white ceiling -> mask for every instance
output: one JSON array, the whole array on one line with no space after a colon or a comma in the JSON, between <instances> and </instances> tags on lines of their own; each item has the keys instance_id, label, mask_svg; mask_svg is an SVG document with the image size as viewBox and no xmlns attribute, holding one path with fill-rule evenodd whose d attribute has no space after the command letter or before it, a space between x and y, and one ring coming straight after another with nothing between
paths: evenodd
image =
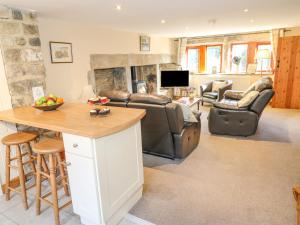
<instances>
[{"instance_id":1,"label":"white ceiling","mask_svg":"<svg viewBox=\"0 0 300 225\"><path fill-rule=\"evenodd\" d=\"M1 3L14 7L19 8L29 9L37 11L40 17L50 18L94 24L107 27L154 35L159 35L171 37L221 34L239 32L263 30L273 28L300 26L300 0L2 0ZM121 11L116 10L117 3L123 6ZM246 13L243 11L246 7L249 11ZM163 18L167 23L161 24Z\"/></svg>"}]
</instances>

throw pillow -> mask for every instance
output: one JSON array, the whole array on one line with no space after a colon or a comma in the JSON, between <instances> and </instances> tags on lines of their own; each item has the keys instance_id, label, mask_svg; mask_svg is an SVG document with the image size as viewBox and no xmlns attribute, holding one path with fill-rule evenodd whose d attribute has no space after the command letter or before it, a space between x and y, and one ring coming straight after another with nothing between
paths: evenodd
<instances>
[{"instance_id":1,"label":"throw pillow","mask_svg":"<svg viewBox=\"0 0 300 225\"><path fill-rule=\"evenodd\" d=\"M255 83L253 83L242 95L242 97L245 97L249 92L254 91L255 91Z\"/></svg>"},{"instance_id":2,"label":"throw pillow","mask_svg":"<svg viewBox=\"0 0 300 225\"><path fill-rule=\"evenodd\" d=\"M239 100L237 104L239 108L246 107L247 107L251 104L252 104L254 100L258 97L259 93L258 91L251 91L240 100Z\"/></svg>"},{"instance_id":3,"label":"throw pillow","mask_svg":"<svg viewBox=\"0 0 300 225\"><path fill-rule=\"evenodd\" d=\"M184 121L187 122L198 122L198 121L195 116L193 112L190 107L179 102L174 102L177 104L181 107L183 113Z\"/></svg>"},{"instance_id":4,"label":"throw pillow","mask_svg":"<svg viewBox=\"0 0 300 225\"><path fill-rule=\"evenodd\" d=\"M214 82L213 80L212 91L214 92L218 92L220 88L222 88L227 85L227 81L225 81L215 80Z\"/></svg>"},{"instance_id":5,"label":"throw pillow","mask_svg":"<svg viewBox=\"0 0 300 225\"><path fill-rule=\"evenodd\" d=\"M262 79L258 80L255 84L255 90L260 92L266 89L271 89L273 85L273 82L271 78L269 77L263 77Z\"/></svg>"}]
</instances>

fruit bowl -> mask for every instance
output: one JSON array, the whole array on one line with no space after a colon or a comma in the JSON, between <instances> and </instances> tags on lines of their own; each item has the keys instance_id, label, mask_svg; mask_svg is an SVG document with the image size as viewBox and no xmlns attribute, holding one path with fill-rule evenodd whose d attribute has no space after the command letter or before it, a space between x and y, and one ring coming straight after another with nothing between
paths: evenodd
<instances>
[{"instance_id":1,"label":"fruit bowl","mask_svg":"<svg viewBox=\"0 0 300 225\"><path fill-rule=\"evenodd\" d=\"M47 106L41 106L33 105L34 108L45 111L51 111L55 110L64 104L65 103L58 103L58 104Z\"/></svg>"},{"instance_id":2,"label":"fruit bowl","mask_svg":"<svg viewBox=\"0 0 300 225\"><path fill-rule=\"evenodd\" d=\"M60 107L64 103L64 99L56 96L52 94L47 95L49 96L43 96L37 99L33 105L34 108L45 111L50 111L55 110Z\"/></svg>"}]
</instances>

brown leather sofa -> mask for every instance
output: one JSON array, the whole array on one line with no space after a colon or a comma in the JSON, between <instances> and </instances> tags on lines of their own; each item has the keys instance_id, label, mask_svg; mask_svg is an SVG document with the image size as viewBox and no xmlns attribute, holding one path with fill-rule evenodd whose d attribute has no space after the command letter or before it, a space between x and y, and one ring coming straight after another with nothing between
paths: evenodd
<instances>
[{"instance_id":1,"label":"brown leather sofa","mask_svg":"<svg viewBox=\"0 0 300 225\"><path fill-rule=\"evenodd\" d=\"M214 80L216 81L211 81L204 84L200 85L200 89L201 103L203 107L204 102L209 103L213 103L221 101L223 98L225 91L233 89L232 88L233 82L230 80ZM220 87L217 91L213 91L213 88L214 82L225 82L226 84L222 87Z\"/></svg>"},{"instance_id":2,"label":"brown leather sofa","mask_svg":"<svg viewBox=\"0 0 300 225\"><path fill-rule=\"evenodd\" d=\"M100 96L107 96L112 101L108 104L111 106L146 109L146 115L141 121L143 153L146 153L160 156L174 159L177 158L184 158L195 149L198 145L200 138L201 125L200 114L196 115L198 122L190 123L184 122L183 112L181 108L178 104L172 103L171 99L165 96L161 96L144 94L132 94L125 92L113 90L115 91L108 91L100 92Z\"/></svg>"},{"instance_id":3,"label":"brown leather sofa","mask_svg":"<svg viewBox=\"0 0 300 225\"><path fill-rule=\"evenodd\" d=\"M261 116L263 111L268 104L271 100L274 94L273 85L271 78L267 77L263 77L250 86L245 92L235 91L226 91L224 95L224 99L220 102L214 103L214 106L210 110L208 118L208 125L210 133L215 134L222 135L245 136L249 136L255 134L258 126L259 120ZM260 94L246 107L241 108L236 106L238 101L244 98L244 96L250 91L256 91Z\"/></svg>"}]
</instances>

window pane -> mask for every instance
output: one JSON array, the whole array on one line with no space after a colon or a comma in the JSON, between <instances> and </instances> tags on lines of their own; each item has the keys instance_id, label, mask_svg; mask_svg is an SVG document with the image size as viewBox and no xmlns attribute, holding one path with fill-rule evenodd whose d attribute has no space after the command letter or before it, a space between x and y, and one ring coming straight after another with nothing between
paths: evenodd
<instances>
[{"instance_id":1,"label":"window pane","mask_svg":"<svg viewBox=\"0 0 300 225\"><path fill-rule=\"evenodd\" d=\"M209 46L207 47L206 68L206 72L211 73L213 72L213 67L216 67L216 72L220 72L221 70L221 46Z\"/></svg>"},{"instance_id":2,"label":"window pane","mask_svg":"<svg viewBox=\"0 0 300 225\"><path fill-rule=\"evenodd\" d=\"M247 57L248 45L246 44L239 44L235 45L232 45L232 63L231 68L232 72L246 72L247 66Z\"/></svg>"},{"instance_id":3,"label":"window pane","mask_svg":"<svg viewBox=\"0 0 300 225\"><path fill-rule=\"evenodd\" d=\"M189 70L194 72L198 72L199 54L199 53L198 49L188 49L188 55L187 53L188 61L188 68Z\"/></svg>"},{"instance_id":4,"label":"window pane","mask_svg":"<svg viewBox=\"0 0 300 225\"><path fill-rule=\"evenodd\" d=\"M260 44L262 45L258 45L257 50L257 65L256 70L259 71L269 71L271 68L271 62L272 46L269 44ZM258 53L260 56L261 57L258 57ZM266 50L265 52L262 50ZM260 52L261 54L259 54Z\"/></svg>"}]
</instances>

